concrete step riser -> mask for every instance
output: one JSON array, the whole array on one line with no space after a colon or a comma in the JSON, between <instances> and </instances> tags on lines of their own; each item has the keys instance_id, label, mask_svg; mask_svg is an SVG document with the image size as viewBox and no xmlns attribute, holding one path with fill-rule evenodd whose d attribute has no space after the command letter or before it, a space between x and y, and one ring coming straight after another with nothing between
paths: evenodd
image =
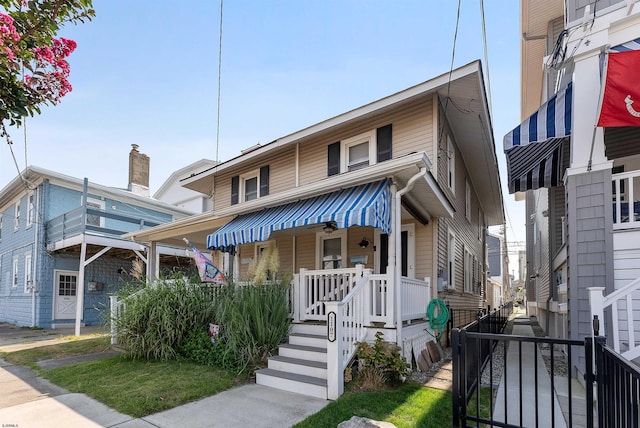
<instances>
[{"instance_id":1,"label":"concrete step riser","mask_svg":"<svg viewBox=\"0 0 640 428\"><path fill-rule=\"evenodd\" d=\"M314 361L327 362L327 354L325 353L294 349L280 347L279 351L279 355L287 357L296 358L304 360Z\"/></svg>"},{"instance_id":2,"label":"concrete step riser","mask_svg":"<svg viewBox=\"0 0 640 428\"><path fill-rule=\"evenodd\" d=\"M323 399L327 399L327 388L322 386L310 384L293 380L280 378L262 374L258 372L256 375L256 382L257 384L296 393Z\"/></svg>"},{"instance_id":3,"label":"concrete step riser","mask_svg":"<svg viewBox=\"0 0 640 428\"><path fill-rule=\"evenodd\" d=\"M290 333L308 334L321 335L326 337L327 333L327 326L323 325L296 324L292 324Z\"/></svg>"},{"instance_id":4,"label":"concrete step riser","mask_svg":"<svg viewBox=\"0 0 640 428\"><path fill-rule=\"evenodd\" d=\"M269 359L268 363L268 367L272 369L286 372L293 373L315 377L323 379L327 379L327 370L322 368L314 367L287 362L282 361L278 361Z\"/></svg>"},{"instance_id":5,"label":"concrete step riser","mask_svg":"<svg viewBox=\"0 0 640 428\"><path fill-rule=\"evenodd\" d=\"M290 344L316 347L326 349L327 347L327 340L324 338L321 339L312 337L298 336L293 335L289 337L289 342Z\"/></svg>"}]
</instances>

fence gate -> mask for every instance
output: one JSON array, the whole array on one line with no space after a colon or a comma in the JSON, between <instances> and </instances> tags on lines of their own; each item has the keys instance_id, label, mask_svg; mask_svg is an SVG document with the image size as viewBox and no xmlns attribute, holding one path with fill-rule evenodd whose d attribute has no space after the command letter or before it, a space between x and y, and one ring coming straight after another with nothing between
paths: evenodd
<instances>
[{"instance_id":1,"label":"fence gate","mask_svg":"<svg viewBox=\"0 0 640 428\"><path fill-rule=\"evenodd\" d=\"M589 338L582 341L552 338L508 335L470 331L466 328L452 330L453 388L453 426L457 428L477 426L520 427L594 427L594 414L598 417L598 428L640 428L640 369L606 346L604 337L596 337L595 343ZM576 368L581 368L579 374L584 379L583 385L578 385ZM584 394L576 394L577 388L584 389ZM597 396L594 398L594 384L597 384ZM595 359L597 371L592 366Z\"/></svg>"}]
</instances>

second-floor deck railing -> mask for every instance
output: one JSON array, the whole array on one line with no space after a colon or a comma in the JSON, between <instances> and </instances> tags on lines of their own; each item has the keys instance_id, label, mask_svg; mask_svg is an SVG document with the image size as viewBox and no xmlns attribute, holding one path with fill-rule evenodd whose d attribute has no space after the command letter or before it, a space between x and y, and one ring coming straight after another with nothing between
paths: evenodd
<instances>
[{"instance_id":1,"label":"second-floor deck railing","mask_svg":"<svg viewBox=\"0 0 640 428\"><path fill-rule=\"evenodd\" d=\"M634 188L640 190L640 170L636 170L614 174L612 175L613 205L613 229L623 229L640 227L640 200L636 200Z\"/></svg>"},{"instance_id":2,"label":"second-floor deck railing","mask_svg":"<svg viewBox=\"0 0 640 428\"><path fill-rule=\"evenodd\" d=\"M112 212L91 207L87 207L86 212L86 220L84 226L82 220L83 207L78 207L47 222L45 227L46 231L46 240L47 244L60 241L81 234L83 230L104 235L117 236L125 233L143 229L159 225L162 223L140 216L134 216Z\"/></svg>"}]
</instances>

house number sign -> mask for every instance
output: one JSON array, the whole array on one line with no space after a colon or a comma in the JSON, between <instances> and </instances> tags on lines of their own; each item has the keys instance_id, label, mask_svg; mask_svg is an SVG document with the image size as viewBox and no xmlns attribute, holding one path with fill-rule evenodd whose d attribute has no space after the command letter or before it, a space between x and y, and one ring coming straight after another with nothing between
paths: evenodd
<instances>
[{"instance_id":1,"label":"house number sign","mask_svg":"<svg viewBox=\"0 0 640 428\"><path fill-rule=\"evenodd\" d=\"M336 313L334 312L330 312L326 315L328 316L327 322L328 332L328 341L333 343L336 339Z\"/></svg>"}]
</instances>

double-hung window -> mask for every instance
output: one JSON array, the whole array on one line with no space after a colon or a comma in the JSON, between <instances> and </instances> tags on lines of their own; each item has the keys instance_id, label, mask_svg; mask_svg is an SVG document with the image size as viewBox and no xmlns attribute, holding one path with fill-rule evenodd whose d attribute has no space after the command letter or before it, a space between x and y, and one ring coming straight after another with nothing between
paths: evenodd
<instances>
[{"instance_id":1,"label":"double-hung window","mask_svg":"<svg viewBox=\"0 0 640 428\"><path fill-rule=\"evenodd\" d=\"M447 267L448 272L449 288L455 288L455 248L456 244L455 233L449 229L448 234L448 261L447 259L448 269Z\"/></svg>"},{"instance_id":2,"label":"double-hung window","mask_svg":"<svg viewBox=\"0 0 640 428\"><path fill-rule=\"evenodd\" d=\"M269 179L270 171L269 164L260 168L241 175L236 175L231 178L231 204L233 205L242 202L250 201L269 195Z\"/></svg>"},{"instance_id":3,"label":"double-hung window","mask_svg":"<svg viewBox=\"0 0 640 428\"><path fill-rule=\"evenodd\" d=\"M18 283L19 263L18 257L14 257L13 259L12 274L12 288L17 288Z\"/></svg>"},{"instance_id":4,"label":"double-hung window","mask_svg":"<svg viewBox=\"0 0 640 428\"><path fill-rule=\"evenodd\" d=\"M14 215L14 230L18 230L19 229L20 217L20 203L19 201L15 204Z\"/></svg>"},{"instance_id":5,"label":"double-hung window","mask_svg":"<svg viewBox=\"0 0 640 428\"><path fill-rule=\"evenodd\" d=\"M469 293L473 293L473 285L474 275L473 271L474 265L474 259L468 248L465 245L464 252L464 291Z\"/></svg>"},{"instance_id":6,"label":"double-hung window","mask_svg":"<svg viewBox=\"0 0 640 428\"><path fill-rule=\"evenodd\" d=\"M450 136L447 136L447 155L448 177L448 186L455 196L455 148Z\"/></svg>"},{"instance_id":7,"label":"double-hung window","mask_svg":"<svg viewBox=\"0 0 640 428\"><path fill-rule=\"evenodd\" d=\"M24 292L27 293L30 291L33 285L32 278L32 255L30 254L26 254L25 257L25 264L24 271L25 269L24 282Z\"/></svg>"},{"instance_id":8,"label":"double-hung window","mask_svg":"<svg viewBox=\"0 0 640 428\"><path fill-rule=\"evenodd\" d=\"M376 135L375 130L367 133L361 134L355 137L344 140L343 145L344 157L344 164L341 171L345 172L354 171L376 163Z\"/></svg>"},{"instance_id":9,"label":"double-hung window","mask_svg":"<svg viewBox=\"0 0 640 428\"><path fill-rule=\"evenodd\" d=\"M27 202L27 209L26 228L31 227L34 221L35 208L34 201L34 193L32 193L28 195Z\"/></svg>"}]
</instances>

